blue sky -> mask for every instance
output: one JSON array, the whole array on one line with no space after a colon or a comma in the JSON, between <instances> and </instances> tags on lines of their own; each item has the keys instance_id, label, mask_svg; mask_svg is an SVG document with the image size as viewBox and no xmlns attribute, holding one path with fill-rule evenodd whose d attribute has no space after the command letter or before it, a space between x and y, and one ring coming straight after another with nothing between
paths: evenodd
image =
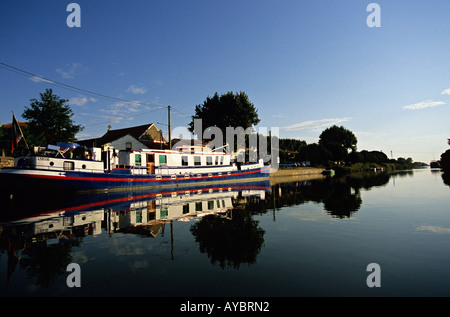
<instances>
[{"instance_id":1,"label":"blue sky","mask_svg":"<svg viewBox=\"0 0 450 317\"><path fill-rule=\"evenodd\" d=\"M77 137L81 139L101 136L109 126L120 128L154 122L167 132L167 105L171 106L172 127L186 126L197 105L216 92L245 91L257 108L261 121L259 127L278 127L280 136L317 142L320 132L333 124L342 125L354 132L358 139L358 150L381 150L391 157L411 157L416 161L428 162L439 157L448 148L450 103L450 20L450 0L393 0L385 1L347 0L285 0L279 1L269 0L101 1L75 1L81 8L81 28L69 28L66 23L68 1L35 1L3 0L0 14L0 123L11 123L11 110L19 118L30 101L48 88L61 97L70 100L75 122L86 127ZM369 28L366 22L368 16L367 7L372 1L380 5L381 27ZM11 69L6 65L76 88L70 89ZM80 89L119 99L83 93ZM130 104L118 99L140 102Z\"/></svg>"}]
</instances>

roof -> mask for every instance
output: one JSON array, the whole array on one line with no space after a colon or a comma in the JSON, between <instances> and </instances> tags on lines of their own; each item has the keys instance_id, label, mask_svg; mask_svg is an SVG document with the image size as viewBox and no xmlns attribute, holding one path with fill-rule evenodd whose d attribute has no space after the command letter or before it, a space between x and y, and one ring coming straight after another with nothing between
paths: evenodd
<instances>
[{"instance_id":1,"label":"roof","mask_svg":"<svg viewBox=\"0 0 450 317\"><path fill-rule=\"evenodd\" d=\"M24 129L28 128L28 123L26 122L22 122L18 121L18 123L21 128L26 128ZM10 128L12 127L12 123L7 123L9 124L4 124L3 127L6 128Z\"/></svg>"},{"instance_id":2,"label":"roof","mask_svg":"<svg viewBox=\"0 0 450 317\"><path fill-rule=\"evenodd\" d=\"M114 130L110 130L101 137L102 143L103 144L109 143L122 137L129 134L130 135L136 139L139 140L142 135L149 129L152 124L148 124L139 126Z\"/></svg>"},{"instance_id":3,"label":"roof","mask_svg":"<svg viewBox=\"0 0 450 317\"><path fill-rule=\"evenodd\" d=\"M160 140L161 136L160 130L152 123L148 124L132 127L113 130L108 130L102 137L98 138L91 139L78 141L79 144L92 145L94 142L96 146L100 146L105 144L110 143L123 137L127 135L131 136L142 143L146 145L152 145L156 139L157 142ZM162 137L162 141L167 142L163 135Z\"/></svg>"}]
</instances>

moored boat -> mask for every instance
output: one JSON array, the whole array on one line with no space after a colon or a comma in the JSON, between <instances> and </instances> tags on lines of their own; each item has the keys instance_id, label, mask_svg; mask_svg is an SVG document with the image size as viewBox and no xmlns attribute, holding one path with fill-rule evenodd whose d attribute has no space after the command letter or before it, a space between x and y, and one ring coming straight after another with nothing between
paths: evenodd
<instances>
[{"instance_id":1,"label":"moored boat","mask_svg":"<svg viewBox=\"0 0 450 317\"><path fill-rule=\"evenodd\" d=\"M185 146L170 150L144 149L136 151L126 150L117 150L111 147L103 148L89 148L71 143L62 143L55 146L51 144L45 148L34 149L33 154L16 158L13 167L0 170L0 183L3 188L3 193L21 190L43 190L48 191L59 190L79 192L120 190L130 188L161 188L175 186L190 186L194 184L210 184L228 182L253 181L269 177L270 165L264 165L263 160L253 163L242 164L232 162L232 155L228 153L217 152L197 146Z\"/></svg>"}]
</instances>

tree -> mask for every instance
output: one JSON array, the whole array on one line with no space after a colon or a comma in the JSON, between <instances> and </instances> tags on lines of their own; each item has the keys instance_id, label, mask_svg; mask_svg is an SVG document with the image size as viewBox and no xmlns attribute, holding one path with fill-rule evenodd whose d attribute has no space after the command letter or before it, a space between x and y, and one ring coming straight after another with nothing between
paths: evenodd
<instances>
[{"instance_id":1,"label":"tree","mask_svg":"<svg viewBox=\"0 0 450 317\"><path fill-rule=\"evenodd\" d=\"M202 128L205 129L209 127L218 127L225 136L226 127L242 127L244 130L257 124L260 122L256 108L250 101L248 97L244 92L236 93L230 92L220 95L216 92L212 98L208 96L202 105L196 105L195 110L195 115L193 116L188 128L190 132L194 132L194 119L202 119Z\"/></svg>"},{"instance_id":2,"label":"tree","mask_svg":"<svg viewBox=\"0 0 450 317\"><path fill-rule=\"evenodd\" d=\"M343 126L339 127L335 125L326 129L320 134L319 139L319 144L323 146L329 150L333 155L333 160L341 160L345 159L347 155L349 150L356 151L357 138L351 131L344 128Z\"/></svg>"},{"instance_id":3,"label":"tree","mask_svg":"<svg viewBox=\"0 0 450 317\"><path fill-rule=\"evenodd\" d=\"M441 166L445 174L450 174L450 150L447 150L447 151L441 154L440 160Z\"/></svg>"},{"instance_id":4,"label":"tree","mask_svg":"<svg viewBox=\"0 0 450 317\"><path fill-rule=\"evenodd\" d=\"M84 129L81 125L75 125L71 118L73 115L71 108L65 103L69 100L62 99L58 96L53 94L52 89L46 89L45 93L40 93L40 100L33 98L29 107L25 107L22 117L28 120L28 128L33 137L33 141L35 145L40 145L44 146L48 144L56 144L56 142L72 142L76 140L76 134Z\"/></svg>"},{"instance_id":5,"label":"tree","mask_svg":"<svg viewBox=\"0 0 450 317\"><path fill-rule=\"evenodd\" d=\"M300 153L299 158L301 161L309 161L313 164L326 164L332 157L332 153L322 145L316 143L312 143L307 145L303 147Z\"/></svg>"},{"instance_id":6,"label":"tree","mask_svg":"<svg viewBox=\"0 0 450 317\"><path fill-rule=\"evenodd\" d=\"M335 125L331 127L324 130L319 137L319 144L325 145L335 143L342 145L347 151L349 150L356 151L357 138L351 131L344 128L343 126L339 127Z\"/></svg>"}]
</instances>

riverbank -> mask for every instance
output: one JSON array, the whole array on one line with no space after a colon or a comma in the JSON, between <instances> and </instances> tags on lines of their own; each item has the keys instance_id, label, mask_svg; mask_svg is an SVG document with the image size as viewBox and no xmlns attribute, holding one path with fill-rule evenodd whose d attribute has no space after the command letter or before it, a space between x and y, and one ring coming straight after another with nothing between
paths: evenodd
<instances>
[{"instance_id":1,"label":"riverbank","mask_svg":"<svg viewBox=\"0 0 450 317\"><path fill-rule=\"evenodd\" d=\"M294 167L290 168L280 168L275 172L270 174L270 182L272 186L277 184L291 182L304 181L323 178L326 177L321 173L325 170L323 168L305 167Z\"/></svg>"}]
</instances>

